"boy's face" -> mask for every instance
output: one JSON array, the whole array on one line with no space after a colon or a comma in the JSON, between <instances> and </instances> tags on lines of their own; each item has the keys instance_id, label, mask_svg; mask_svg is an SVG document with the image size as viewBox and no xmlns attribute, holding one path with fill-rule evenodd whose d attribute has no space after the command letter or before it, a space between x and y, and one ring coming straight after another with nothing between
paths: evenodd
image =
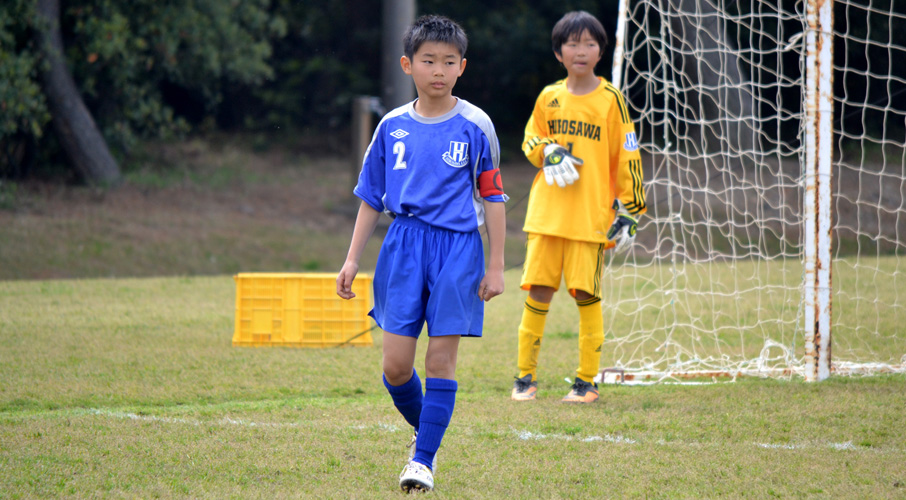
<instances>
[{"instance_id":1,"label":"boy's face","mask_svg":"<svg viewBox=\"0 0 906 500\"><path fill-rule=\"evenodd\" d=\"M576 77L580 77L594 74L594 68L601 58L601 49L599 43L590 34L586 29L578 36L572 37L561 46L561 54L555 54L557 58L564 66L570 76Z\"/></svg>"},{"instance_id":2,"label":"boy's face","mask_svg":"<svg viewBox=\"0 0 906 500\"><path fill-rule=\"evenodd\" d=\"M424 42L410 60L406 55L401 58L401 65L404 72L412 76L420 99L440 98L452 95L452 90L457 80L462 74L466 65L466 59L462 58L457 48L450 44L438 42Z\"/></svg>"}]
</instances>

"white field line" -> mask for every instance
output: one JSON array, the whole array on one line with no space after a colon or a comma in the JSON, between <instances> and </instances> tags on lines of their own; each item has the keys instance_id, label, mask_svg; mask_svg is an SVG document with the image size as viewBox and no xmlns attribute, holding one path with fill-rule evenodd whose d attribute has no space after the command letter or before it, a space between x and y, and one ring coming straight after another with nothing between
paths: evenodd
<instances>
[{"instance_id":1,"label":"white field line","mask_svg":"<svg viewBox=\"0 0 906 500\"><path fill-rule=\"evenodd\" d=\"M402 430L399 426L391 424L382 423L378 422L380 423L365 425L358 425L352 426L353 429L358 430L364 430L376 427L381 430L384 430L390 432L396 432Z\"/></svg>"},{"instance_id":2,"label":"white field line","mask_svg":"<svg viewBox=\"0 0 906 500\"><path fill-rule=\"evenodd\" d=\"M609 443L630 445L641 444L637 440L618 435L606 434L602 436L593 435L584 437L559 434L546 434L510 428L518 439L526 441L533 440L556 440L588 442L600 441ZM857 447L850 441L843 443L790 444L764 443L751 443L756 447L766 449L801 450L816 449L831 449L841 451L882 451L871 448ZM704 443L684 441L678 442L668 442L660 440L655 444L696 448L704 447ZM888 450L897 452L900 450Z\"/></svg>"},{"instance_id":3,"label":"white field line","mask_svg":"<svg viewBox=\"0 0 906 500\"><path fill-rule=\"evenodd\" d=\"M755 443L755 445L761 448L772 449L785 449L790 450L809 449L820 448L818 449L829 448L841 451L848 450L857 451L861 450L850 441L843 443L829 443L820 445L784 444L760 443Z\"/></svg>"},{"instance_id":4,"label":"white field line","mask_svg":"<svg viewBox=\"0 0 906 500\"><path fill-rule=\"evenodd\" d=\"M583 442L588 442L601 441L620 444L637 444L635 440L621 436L616 436L608 434L601 436L575 437L570 435L558 434L552 434L534 433L530 431L512 429L513 431L520 440L561 440L570 441L575 440Z\"/></svg>"},{"instance_id":5,"label":"white field line","mask_svg":"<svg viewBox=\"0 0 906 500\"><path fill-rule=\"evenodd\" d=\"M231 425L247 427L265 427L270 428L293 427L299 427L299 423L264 423L224 417L218 420L210 421L205 421L194 419L145 415L141 415L130 412L113 411L100 409L91 409L87 411L90 414L128 420L193 425L197 426L214 424Z\"/></svg>"},{"instance_id":6,"label":"white field line","mask_svg":"<svg viewBox=\"0 0 906 500\"><path fill-rule=\"evenodd\" d=\"M257 422L227 417L212 421L205 421L194 419L141 415L132 412L114 411L99 409L90 409L86 413L99 416L125 420L191 425L195 426L216 424L249 427L274 428L292 428L299 427L298 423L287 423ZM517 439L524 441L535 441L552 440L590 442L603 442L624 445L632 445L641 444L638 440L618 435L611 434L584 436L577 436L562 434L548 434L510 428ZM839 451L883 451L874 449L855 446L851 441L840 443L801 444L757 443L751 443L756 447L764 449L791 450L826 449L828 448ZM358 430L363 430L373 428L389 432L397 432L402 429L397 425L384 423L376 423L368 425L356 425L351 428ZM684 441L666 442L660 439L656 444L660 445L679 446L694 448L703 447L703 443ZM897 452L902 450L886 450Z\"/></svg>"},{"instance_id":7,"label":"white field line","mask_svg":"<svg viewBox=\"0 0 906 500\"><path fill-rule=\"evenodd\" d=\"M86 412L90 414L124 420L155 422L190 425L194 426L215 424L226 425L233 425L247 427L278 428L291 428L300 427L299 423L285 423L259 422L236 419L226 417L216 420L207 421L195 419L141 415L132 412L114 411L99 409L91 409ZM352 427L353 429L362 430L373 428L377 428L384 431L395 432L402 430L399 426L391 424L383 423L379 423L367 425L357 425Z\"/></svg>"}]
</instances>

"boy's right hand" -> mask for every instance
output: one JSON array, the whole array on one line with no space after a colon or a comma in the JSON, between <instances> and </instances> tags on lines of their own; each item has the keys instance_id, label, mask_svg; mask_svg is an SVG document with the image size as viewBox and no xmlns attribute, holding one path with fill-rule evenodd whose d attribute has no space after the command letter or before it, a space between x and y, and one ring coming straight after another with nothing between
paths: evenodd
<instances>
[{"instance_id":1,"label":"boy's right hand","mask_svg":"<svg viewBox=\"0 0 906 500\"><path fill-rule=\"evenodd\" d=\"M358 270L358 265L351 262L346 262L337 277L337 295L344 299L350 299L356 297L355 293L352 292L351 287Z\"/></svg>"},{"instance_id":2,"label":"boy's right hand","mask_svg":"<svg viewBox=\"0 0 906 500\"><path fill-rule=\"evenodd\" d=\"M543 170L547 184L552 186L555 182L561 188L574 183L579 177L578 171L575 167L584 163L581 159L571 154L567 148L555 143L545 146L543 153L544 157Z\"/></svg>"}]
</instances>

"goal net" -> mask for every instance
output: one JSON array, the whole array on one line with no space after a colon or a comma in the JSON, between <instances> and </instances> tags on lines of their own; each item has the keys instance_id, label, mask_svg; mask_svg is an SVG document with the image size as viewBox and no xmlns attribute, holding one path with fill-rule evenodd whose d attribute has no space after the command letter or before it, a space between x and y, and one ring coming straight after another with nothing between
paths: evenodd
<instances>
[{"instance_id":1,"label":"goal net","mask_svg":"<svg viewBox=\"0 0 906 500\"><path fill-rule=\"evenodd\" d=\"M604 278L606 338L602 366L616 367L628 381L652 381L701 376L801 376L817 381L830 374L906 372L906 85L906 15L889 0L763 2L758 0L622 0L612 79L624 93L636 124L643 153L648 211L640 223L636 245L629 254L610 256Z\"/></svg>"}]
</instances>

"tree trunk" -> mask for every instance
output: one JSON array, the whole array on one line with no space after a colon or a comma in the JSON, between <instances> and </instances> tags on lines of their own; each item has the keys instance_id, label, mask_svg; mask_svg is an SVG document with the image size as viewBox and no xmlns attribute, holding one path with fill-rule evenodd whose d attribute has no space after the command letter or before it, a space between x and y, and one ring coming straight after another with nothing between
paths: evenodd
<instances>
[{"instance_id":1,"label":"tree trunk","mask_svg":"<svg viewBox=\"0 0 906 500\"><path fill-rule=\"evenodd\" d=\"M73 166L86 182L93 185L113 186L121 182L121 172L94 120L84 103L65 61L60 24L60 7L59 0L37 0L37 9L39 16L43 18L43 25L37 34L39 45L48 64L48 68L43 74L41 80L43 91L47 99L54 129L63 148Z\"/></svg>"},{"instance_id":2,"label":"tree trunk","mask_svg":"<svg viewBox=\"0 0 906 500\"><path fill-rule=\"evenodd\" d=\"M741 71L734 40L729 37L721 20L721 13L710 0L678 0L679 12L671 17L671 27L676 39L680 40L682 51L675 62L690 80L679 83L687 89L687 101L690 105L683 110L691 129L685 132L700 143L702 153L728 151L743 153L744 158L757 156L759 149L756 142L760 134L758 125L755 120L754 97L748 81Z\"/></svg>"}]
</instances>

